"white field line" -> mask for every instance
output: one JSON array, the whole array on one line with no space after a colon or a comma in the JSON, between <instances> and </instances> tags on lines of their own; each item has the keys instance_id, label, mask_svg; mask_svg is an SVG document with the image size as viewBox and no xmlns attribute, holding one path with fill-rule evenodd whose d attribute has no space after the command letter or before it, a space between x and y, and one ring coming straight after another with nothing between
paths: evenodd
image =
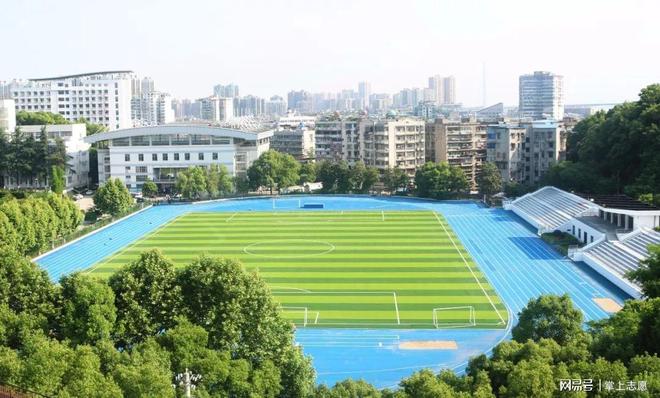
<instances>
[{"instance_id":1,"label":"white field line","mask_svg":"<svg viewBox=\"0 0 660 398\"><path fill-rule=\"evenodd\" d=\"M111 256L107 258L103 259L98 262L92 267L84 271L83 271L86 275L92 272L101 265L107 263L115 257L139 243L175 221L186 213L177 216L148 233L126 246L120 249Z\"/></svg>"},{"instance_id":2,"label":"white field line","mask_svg":"<svg viewBox=\"0 0 660 398\"><path fill-rule=\"evenodd\" d=\"M224 221L228 222L232 220L238 213L239 212L235 212L231 217Z\"/></svg>"},{"instance_id":3,"label":"white field line","mask_svg":"<svg viewBox=\"0 0 660 398\"><path fill-rule=\"evenodd\" d=\"M382 219L382 221L385 221L385 218L384 211L381 211Z\"/></svg>"},{"instance_id":4,"label":"white field line","mask_svg":"<svg viewBox=\"0 0 660 398\"><path fill-rule=\"evenodd\" d=\"M397 324L399 325L401 324L400 319L398 306L396 294L395 292L392 292L393 295L395 308L396 312Z\"/></svg>"},{"instance_id":5,"label":"white field line","mask_svg":"<svg viewBox=\"0 0 660 398\"><path fill-rule=\"evenodd\" d=\"M317 310L315 319L314 324L318 324L319 314L319 313Z\"/></svg>"},{"instance_id":6,"label":"white field line","mask_svg":"<svg viewBox=\"0 0 660 398\"><path fill-rule=\"evenodd\" d=\"M437 212L433 212L434 215L439 224L441 225L446 234L461 257L464 263L470 272L495 311L503 324L506 323L504 319L498 310L490 297L487 293L470 266L460 250L459 249L453 239L444 225L438 216Z\"/></svg>"}]
</instances>

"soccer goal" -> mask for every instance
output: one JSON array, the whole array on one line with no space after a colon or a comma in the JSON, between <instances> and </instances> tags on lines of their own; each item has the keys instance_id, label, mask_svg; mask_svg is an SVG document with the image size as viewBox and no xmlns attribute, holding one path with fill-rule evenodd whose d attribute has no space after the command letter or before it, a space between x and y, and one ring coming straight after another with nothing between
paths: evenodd
<instances>
[{"instance_id":1,"label":"soccer goal","mask_svg":"<svg viewBox=\"0 0 660 398\"><path fill-rule=\"evenodd\" d=\"M275 209L297 209L301 207L301 200L299 199L291 199L273 198L272 201L272 208Z\"/></svg>"},{"instance_id":2,"label":"soccer goal","mask_svg":"<svg viewBox=\"0 0 660 398\"><path fill-rule=\"evenodd\" d=\"M286 318L290 319L294 324L298 325L302 325L303 327L307 326L308 322L308 316L309 312L308 307L300 307L282 306L281 308Z\"/></svg>"},{"instance_id":3,"label":"soccer goal","mask_svg":"<svg viewBox=\"0 0 660 398\"><path fill-rule=\"evenodd\" d=\"M437 328L453 328L470 327L476 325L476 320L475 311L473 306L457 306L453 307L437 307L432 310L432 315L433 325Z\"/></svg>"}]
</instances>

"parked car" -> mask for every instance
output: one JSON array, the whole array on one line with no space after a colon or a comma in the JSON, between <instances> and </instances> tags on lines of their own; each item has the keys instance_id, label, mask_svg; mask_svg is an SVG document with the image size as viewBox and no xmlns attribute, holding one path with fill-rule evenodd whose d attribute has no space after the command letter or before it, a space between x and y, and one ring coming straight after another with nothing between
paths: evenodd
<instances>
[{"instance_id":1,"label":"parked car","mask_svg":"<svg viewBox=\"0 0 660 398\"><path fill-rule=\"evenodd\" d=\"M77 194L73 196L74 201L75 200L79 200L83 199L84 196L81 194Z\"/></svg>"}]
</instances>

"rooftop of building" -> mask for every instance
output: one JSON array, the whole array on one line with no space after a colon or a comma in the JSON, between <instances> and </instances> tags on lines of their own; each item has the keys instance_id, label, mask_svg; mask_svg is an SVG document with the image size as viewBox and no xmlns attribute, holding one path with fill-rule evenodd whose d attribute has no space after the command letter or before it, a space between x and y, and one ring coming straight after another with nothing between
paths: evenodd
<instances>
[{"instance_id":1,"label":"rooftop of building","mask_svg":"<svg viewBox=\"0 0 660 398\"><path fill-rule=\"evenodd\" d=\"M84 73L80 74L59 76L55 77L39 78L31 78L27 80L34 81L44 81L59 80L79 78L105 75L118 74L128 74L133 73L133 71L127 70L116 70L112 71L104 71Z\"/></svg>"},{"instance_id":2,"label":"rooftop of building","mask_svg":"<svg viewBox=\"0 0 660 398\"><path fill-rule=\"evenodd\" d=\"M607 221L599 217L595 216L580 216L574 218L584 224L597 230L603 233L617 233L618 226Z\"/></svg>"},{"instance_id":3,"label":"rooftop of building","mask_svg":"<svg viewBox=\"0 0 660 398\"><path fill-rule=\"evenodd\" d=\"M604 208L639 211L653 211L660 210L658 207L645 203L622 194L593 194L575 193L578 195Z\"/></svg>"},{"instance_id":4,"label":"rooftop of building","mask_svg":"<svg viewBox=\"0 0 660 398\"><path fill-rule=\"evenodd\" d=\"M85 141L89 143L100 142L120 138L143 136L183 134L205 135L236 138L248 140L255 140L269 137L273 135L273 131L272 127L267 129L259 130L251 129L247 126L238 124L234 125L227 124L223 125L214 125L208 122L204 123L175 123L160 125L129 128L105 132L86 137Z\"/></svg>"}]
</instances>

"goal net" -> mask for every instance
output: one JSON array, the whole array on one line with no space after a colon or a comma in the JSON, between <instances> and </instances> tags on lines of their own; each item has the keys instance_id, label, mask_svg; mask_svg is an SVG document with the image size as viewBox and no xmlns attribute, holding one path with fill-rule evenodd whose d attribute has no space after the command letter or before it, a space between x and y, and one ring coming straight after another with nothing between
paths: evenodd
<instances>
[{"instance_id":1,"label":"goal net","mask_svg":"<svg viewBox=\"0 0 660 398\"><path fill-rule=\"evenodd\" d=\"M273 209L297 209L301 207L301 203L300 199L288 199L278 198L274 198L273 197L272 202Z\"/></svg>"},{"instance_id":2,"label":"goal net","mask_svg":"<svg viewBox=\"0 0 660 398\"><path fill-rule=\"evenodd\" d=\"M437 328L455 328L476 326L476 320L474 306L456 306L454 307L437 307L432 310L432 315L433 325Z\"/></svg>"},{"instance_id":3,"label":"goal net","mask_svg":"<svg viewBox=\"0 0 660 398\"><path fill-rule=\"evenodd\" d=\"M308 307L300 307L282 306L281 308L284 316L295 324L303 326L307 326L308 322Z\"/></svg>"}]
</instances>

